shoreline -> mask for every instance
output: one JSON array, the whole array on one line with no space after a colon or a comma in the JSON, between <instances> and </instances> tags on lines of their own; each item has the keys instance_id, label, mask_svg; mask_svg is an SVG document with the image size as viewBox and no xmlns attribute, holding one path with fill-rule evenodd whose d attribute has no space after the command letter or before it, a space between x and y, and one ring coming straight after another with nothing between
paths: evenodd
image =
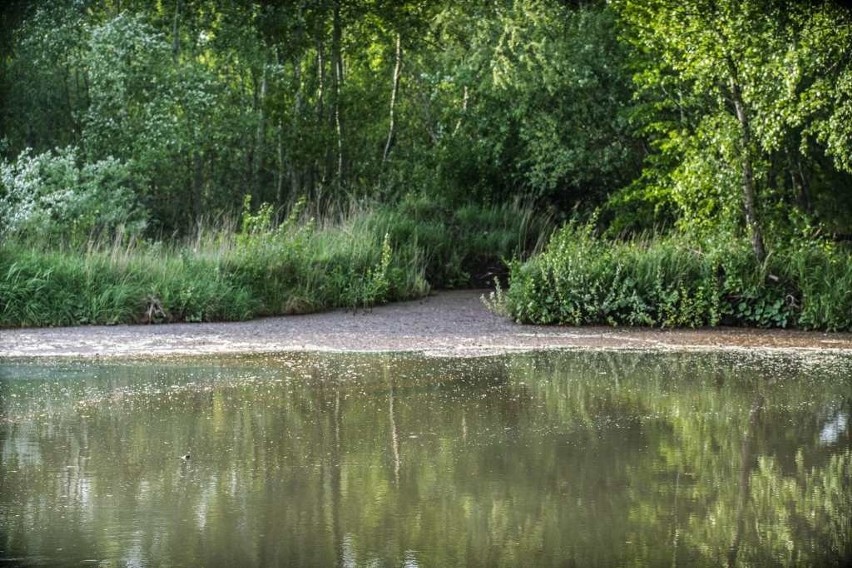
<instances>
[{"instance_id":1,"label":"shoreline","mask_svg":"<svg viewBox=\"0 0 852 568\"><path fill-rule=\"evenodd\" d=\"M0 329L0 359L29 360L77 358L83 360L158 358L197 356L267 354L290 352L389 352L412 353L443 357L465 357L545 350L714 351L852 355L852 334L744 328L717 328L661 330L656 328L570 327L519 325L487 311L480 298L487 290L442 291L422 299L379 306L368 312L340 310L306 315L272 317L239 322L195 323Z\"/></svg>"}]
</instances>

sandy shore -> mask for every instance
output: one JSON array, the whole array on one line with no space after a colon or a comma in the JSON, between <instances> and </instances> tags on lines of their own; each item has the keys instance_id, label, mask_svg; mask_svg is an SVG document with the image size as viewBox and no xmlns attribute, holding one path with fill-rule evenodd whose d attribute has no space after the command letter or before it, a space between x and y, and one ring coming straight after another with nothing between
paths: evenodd
<instances>
[{"instance_id":1,"label":"sandy shore","mask_svg":"<svg viewBox=\"0 0 852 568\"><path fill-rule=\"evenodd\" d=\"M852 354L852 334L722 328L691 330L668 330L596 327L573 328L518 325L488 312L481 301L482 291L448 291L421 300L378 307L367 313L340 310L318 314L260 319L246 322L124 326L84 326L80 327L0 330L0 357L33 358L80 357L84 358L265 353L292 351L406 351L438 356L469 356L546 349L661 350L693 351L726 350L811 353L816 352Z\"/></svg>"}]
</instances>

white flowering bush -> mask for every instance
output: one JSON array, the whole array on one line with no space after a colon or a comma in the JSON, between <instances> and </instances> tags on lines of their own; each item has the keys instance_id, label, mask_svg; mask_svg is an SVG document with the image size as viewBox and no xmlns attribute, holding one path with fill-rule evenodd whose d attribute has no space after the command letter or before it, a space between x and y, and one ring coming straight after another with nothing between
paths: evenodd
<instances>
[{"instance_id":1,"label":"white flowering bush","mask_svg":"<svg viewBox=\"0 0 852 568\"><path fill-rule=\"evenodd\" d=\"M139 206L134 189L136 182L129 164L111 157L92 163L79 163L76 147L68 147L64 149L35 154L29 149L25 150L12 162L0 161L0 234L13 234L36 238L57 238L76 243L119 231L129 234L137 234L144 229L146 222L145 211Z\"/></svg>"}]
</instances>

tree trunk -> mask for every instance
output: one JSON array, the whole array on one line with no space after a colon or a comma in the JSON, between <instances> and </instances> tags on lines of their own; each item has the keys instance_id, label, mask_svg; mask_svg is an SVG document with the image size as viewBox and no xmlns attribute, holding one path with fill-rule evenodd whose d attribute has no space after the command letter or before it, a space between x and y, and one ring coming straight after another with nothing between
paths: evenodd
<instances>
[{"instance_id":1,"label":"tree trunk","mask_svg":"<svg viewBox=\"0 0 852 568\"><path fill-rule=\"evenodd\" d=\"M68 68L64 68L63 73L64 103L66 119L68 124L71 128L73 133L76 124L75 117L73 96L70 83L71 79L71 72Z\"/></svg>"},{"instance_id":2,"label":"tree trunk","mask_svg":"<svg viewBox=\"0 0 852 568\"><path fill-rule=\"evenodd\" d=\"M276 159L275 188L275 204L279 207L283 205L284 199L283 190L285 173L285 157L283 135L284 130L283 119L279 117L276 123L275 128L276 150L275 155ZM277 46L274 50L276 66L281 66L281 60Z\"/></svg>"},{"instance_id":3,"label":"tree trunk","mask_svg":"<svg viewBox=\"0 0 852 568\"><path fill-rule=\"evenodd\" d=\"M173 40L172 51L174 60L178 59L180 51L179 22L180 9L181 5L181 0L176 0L175 5L175 10L173 20Z\"/></svg>"},{"instance_id":4,"label":"tree trunk","mask_svg":"<svg viewBox=\"0 0 852 568\"><path fill-rule=\"evenodd\" d=\"M192 151L192 217L191 222L194 224L200 222L204 210L203 203L203 164L202 155L197 151Z\"/></svg>"},{"instance_id":5,"label":"tree trunk","mask_svg":"<svg viewBox=\"0 0 852 568\"><path fill-rule=\"evenodd\" d=\"M401 34L398 33L396 39L396 51L390 103L388 135L382 158L382 166L387 160L393 144L395 135L395 110L398 97L402 63Z\"/></svg>"},{"instance_id":6,"label":"tree trunk","mask_svg":"<svg viewBox=\"0 0 852 568\"><path fill-rule=\"evenodd\" d=\"M808 182L803 170L800 157L793 158L790 151L789 168L788 172L790 176L796 200L799 207L808 214L813 213Z\"/></svg>"},{"instance_id":7,"label":"tree trunk","mask_svg":"<svg viewBox=\"0 0 852 568\"><path fill-rule=\"evenodd\" d=\"M732 60L728 59L731 95L737 118L740 124L742 151L742 179L743 201L746 223L750 233L753 251L759 263L765 261L766 255L762 232L757 213L755 183L753 170L750 127L748 115L746 111L737 77L736 68Z\"/></svg>"},{"instance_id":8,"label":"tree trunk","mask_svg":"<svg viewBox=\"0 0 852 568\"><path fill-rule=\"evenodd\" d=\"M319 39L317 42L317 53L316 57L317 77L316 115L319 123L322 123L324 115L325 76L324 69L325 64L324 45L323 40Z\"/></svg>"},{"instance_id":9,"label":"tree trunk","mask_svg":"<svg viewBox=\"0 0 852 568\"><path fill-rule=\"evenodd\" d=\"M262 188L261 175L263 168L263 154L266 126L265 103L268 87L266 68L264 63L259 91L256 101L258 116L258 124L256 132L254 156L252 168L252 184L253 194L257 196L258 202L261 200L261 192Z\"/></svg>"},{"instance_id":10,"label":"tree trunk","mask_svg":"<svg viewBox=\"0 0 852 568\"><path fill-rule=\"evenodd\" d=\"M324 129L325 125L325 92L326 88L325 73L325 67L326 63L324 38L317 39L317 55L316 59L317 71L317 86L316 109L317 124L320 129ZM330 164L331 159L330 150L326 146L326 155L324 159L318 157L311 169L311 179L308 187L311 192L316 188L316 178L319 177L319 184L321 185L325 183L329 176Z\"/></svg>"},{"instance_id":11,"label":"tree trunk","mask_svg":"<svg viewBox=\"0 0 852 568\"><path fill-rule=\"evenodd\" d=\"M453 132L454 136L459 130L462 124L464 118L467 112L468 107L469 95L468 87L464 85L463 92L463 96L462 103L461 112L455 126Z\"/></svg>"},{"instance_id":12,"label":"tree trunk","mask_svg":"<svg viewBox=\"0 0 852 568\"><path fill-rule=\"evenodd\" d=\"M285 155L283 139L283 121L279 120L276 126L276 175L275 179L276 189L276 205L280 207L284 202L284 194L283 192L285 172Z\"/></svg>"},{"instance_id":13,"label":"tree trunk","mask_svg":"<svg viewBox=\"0 0 852 568\"><path fill-rule=\"evenodd\" d=\"M337 182L338 186L342 185L344 172L343 135L343 125L341 109L341 93L344 77L342 54L342 26L340 14L341 2L339 0L334 3L333 18L332 45L334 96L334 122L337 139Z\"/></svg>"},{"instance_id":14,"label":"tree trunk","mask_svg":"<svg viewBox=\"0 0 852 568\"><path fill-rule=\"evenodd\" d=\"M299 123L303 110L302 78L302 62L300 56L294 57L294 80L296 84L296 92L293 107L293 117L291 123L292 132L296 135L297 140L301 141L302 137ZM290 171L291 199L295 202L301 191L301 173L298 169L296 162L293 158L291 151L290 164Z\"/></svg>"}]
</instances>

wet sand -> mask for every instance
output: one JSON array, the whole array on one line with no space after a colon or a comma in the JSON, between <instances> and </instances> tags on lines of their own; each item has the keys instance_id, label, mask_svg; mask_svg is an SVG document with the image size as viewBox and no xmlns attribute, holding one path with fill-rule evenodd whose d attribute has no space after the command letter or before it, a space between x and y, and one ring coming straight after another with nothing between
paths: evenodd
<instances>
[{"instance_id":1,"label":"wet sand","mask_svg":"<svg viewBox=\"0 0 852 568\"><path fill-rule=\"evenodd\" d=\"M339 310L311 315L265 318L245 322L147 325L92 326L0 330L0 357L21 358L62 358L153 357L197 355L265 353L295 351L417 352L437 356L476 356L508 352L557 349L708 351L715 350L852 354L852 334L732 328L712 328L692 330L669 330L603 327L564 327L519 325L488 312L480 299L484 291L446 291L418 300L377 307L368 312Z\"/></svg>"}]
</instances>

